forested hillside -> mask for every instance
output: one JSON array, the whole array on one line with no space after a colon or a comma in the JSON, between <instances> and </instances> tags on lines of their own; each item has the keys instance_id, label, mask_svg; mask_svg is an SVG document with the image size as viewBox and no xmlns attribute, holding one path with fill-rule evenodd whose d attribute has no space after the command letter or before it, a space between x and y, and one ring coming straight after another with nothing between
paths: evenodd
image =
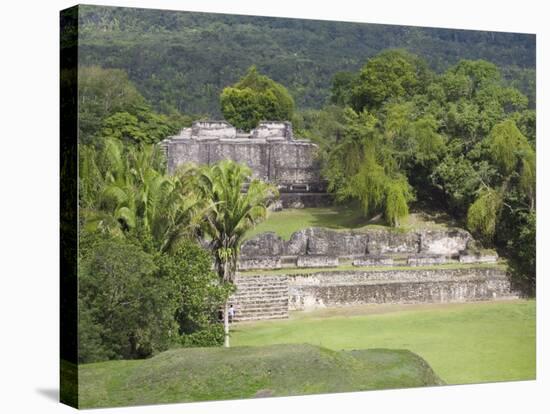
<instances>
[{"instance_id":1,"label":"forested hillside","mask_svg":"<svg viewBox=\"0 0 550 414\"><path fill-rule=\"evenodd\" d=\"M175 110L187 114L220 117L219 95L224 87L234 83L243 76L252 64L260 71L288 88L299 110L320 108L327 102L333 76L339 71L358 71L369 58L387 48L402 48L424 58L432 70L441 72L463 59L484 59L498 65L507 80L530 98L529 106L534 108L535 86L535 48L534 35L474 31L464 31L398 26L214 14L207 14L141 9L131 9L91 6L80 6L80 63L85 66L98 65L105 68L119 68L124 70L140 92L158 110L165 113Z\"/></svg>"}]
</instances>

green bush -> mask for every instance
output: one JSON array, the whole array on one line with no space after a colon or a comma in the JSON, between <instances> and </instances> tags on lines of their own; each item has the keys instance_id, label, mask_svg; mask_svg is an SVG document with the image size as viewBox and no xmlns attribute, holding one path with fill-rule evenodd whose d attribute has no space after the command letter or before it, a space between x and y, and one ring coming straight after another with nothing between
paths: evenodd
<instances>
[{"instance_id":1,"label":"green bush","mask_svg":"<svg viewBox=\"0 0 550 414\"><path fill-rule=\"evenodd\" d=\"M161 272L174 283L174 291L177 297L177 302L174 314L177 322L180 335L184 336L193 334L209 329L213 324L217 324L218 318L218 311L230 293L229 286L220 284L216 273L212 271L212 258L210 252L202 248L193 241L183 241L172 254L159 257L158 263Z\"/></svg>"},{"instance_id":2,"label":"green bush","mask_svg":"<svg viewBox=\"0 0 550 414\"><path fill-rule=\"evenodd\" d=\"M199 331L189 334L185 334L181 335L179 339L179 343L184 347L204 347L219 346L223 345L224 339L224 326L220 323L212 324L206 327Z\"/></svg>"},{"instance_id":3,"label":"green bush","mask_svg":"<svg viewBox=\"0 0 550 414\"><path fill-rule=\"evenodd\" d=\"M87 250L87 255L81 259L79 278L80 327L79 332L80 353L79 362L89 362L105 359L123 359L142 358L167 348L171 340L176 334L177 328L174 318L177 304L173 281L164 273L160 272L152 255L143 251L141 247L122 239L99 241Z\"/></svg>"}]
</instances>

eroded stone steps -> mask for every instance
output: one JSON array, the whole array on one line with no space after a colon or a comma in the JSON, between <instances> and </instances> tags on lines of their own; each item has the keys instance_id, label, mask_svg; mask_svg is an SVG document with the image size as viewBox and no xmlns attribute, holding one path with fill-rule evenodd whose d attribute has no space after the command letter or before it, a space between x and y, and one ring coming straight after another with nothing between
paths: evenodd
<instances>
[{"instance_id":1,"label":"eroded stone steps","mask_svg":"<svg viewBox=\"0 0 550 414\"><path fill-rule=\"evenodd\" d=\"M288 278L283 276L250 275L252 276L237 276L235 280L237 290L230 299L234 302L235 314L234 321L247 321L267 319L281 319L288 318L289 298L289 293Z\"/></svg>"},{"instance_id":2,"label":"eroded stone steps","mask_svg":"<svg viewBox=\"0 0 550 414\"><path fill-rule=\"evenodd\" d=\"M288 301L288 294L285 298L281 296L276 298L267 297L249 298L244 299L240 298L231 298L235 300L234 301L242 306L246 305L257 304L263 304L267 306L273 303L282 303Z\"/></svg>"}]
</instances>

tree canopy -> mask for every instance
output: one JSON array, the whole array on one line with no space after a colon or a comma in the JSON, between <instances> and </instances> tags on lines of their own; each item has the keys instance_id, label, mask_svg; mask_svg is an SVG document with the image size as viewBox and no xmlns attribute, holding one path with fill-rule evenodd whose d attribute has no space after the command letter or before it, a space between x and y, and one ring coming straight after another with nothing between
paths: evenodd
<instances>
[{"instance_id":1,"label":"tree canopy","mask_svg":"<svg viewBox=\"0 0 550 414\"><path fill-rule=\"evenodd\" d=\"M533 292L535 269L534 250L530 251L518 246L519 241L534 236L535 204L536 189L535 114L529 107L529 99L522 92L506 83L498 66L483 60L461 60L442 73L432 72L421 58L400 50L389 50L369 59L360 71L334 77L332 103L318 112L317 116L309 115L303 126L322 148L323 171L330 189L339 201L357 200L368 217L383 216L389 225L397 226L412 207L445 211L463 224L487 246L495 247L513 260L517 280L522 280ZM334 119L330 129L320 119ZM532 239L526 246L534 244Z\"/></svg>"},{"instance_id":2,"label":"tree canopy","mask_svg":"<svg viewBox=\"0 0 550 414\"><path fill-rule=\"evenodd\" d=\"M248 70L246 74L241 80L231 87L225 87L220 96L221 109L225 119L238 129L248 131L256 127L261 120L286 121L292 119L294 108L294 102L291 96L285 87L275 82L266 76L259 74L255 66L251 66Z\"/></svg>"}]
</instances>

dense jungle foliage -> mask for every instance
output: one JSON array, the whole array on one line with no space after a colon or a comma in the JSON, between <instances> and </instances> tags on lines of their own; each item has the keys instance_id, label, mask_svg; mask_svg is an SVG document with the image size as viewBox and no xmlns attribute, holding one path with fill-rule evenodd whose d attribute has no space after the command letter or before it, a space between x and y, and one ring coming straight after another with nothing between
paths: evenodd
<instances>
[{"instance_id":1,"label":"dense jungle foliage","mask_svg":"<svg viewBox=\"0 0 550 414\"><path fill-rule=\"evenodd\" d=\"M123 69L145 98L160 112L169 113L174 110L187 114L204 115L216 118L221 116L219 96L223 88L238 81L250 66L255 65L259 71L288 88L299 109L320 109L330 96L331 78L339 71L359 71L367 59L388 48L404 48L424 59L432 70L442 72L462 59L485 59L498 65L502 70L503 76L526 94L534 103L535 89L535 35L339 22L247 16L90 6L80 6L79 59L83 65Z\"/></svg>"},{"instance_id":2,"label":"dense jungle foliage","mask_svg":"<svg viewBox=\"0 0 550 414\"><path fill-rule=\"evenodd\" d=\"M265 216L265 208L275 192L258 181L246 198L239 199L239 192L224 191L232 181L238 189L251 173L230 163L209 168L183 170L168 176L163 151L155 144L198 118L225 117L241 129L252 129L261 118L292 120L296 135L317 142L325 179L337 202L359 202L366 217L382 216L389 225L398 227L411 208L444 211L468 228L484 246L497 248L509 261L515 283L527 293L535 294L535 230L536 129L533 37L525 35L200 14L83 6L79 79L79 110L80 284L80 361L145 357L176 344L183 346L221 345L225 337L218 313L229 297L239 243L245 230ZM219 247L214 256L201 245L206 237ZM229 237L221 230L231 223L238 237ZM214 259L218 270L210 268Z\"/></svg>"}]
</instances>

